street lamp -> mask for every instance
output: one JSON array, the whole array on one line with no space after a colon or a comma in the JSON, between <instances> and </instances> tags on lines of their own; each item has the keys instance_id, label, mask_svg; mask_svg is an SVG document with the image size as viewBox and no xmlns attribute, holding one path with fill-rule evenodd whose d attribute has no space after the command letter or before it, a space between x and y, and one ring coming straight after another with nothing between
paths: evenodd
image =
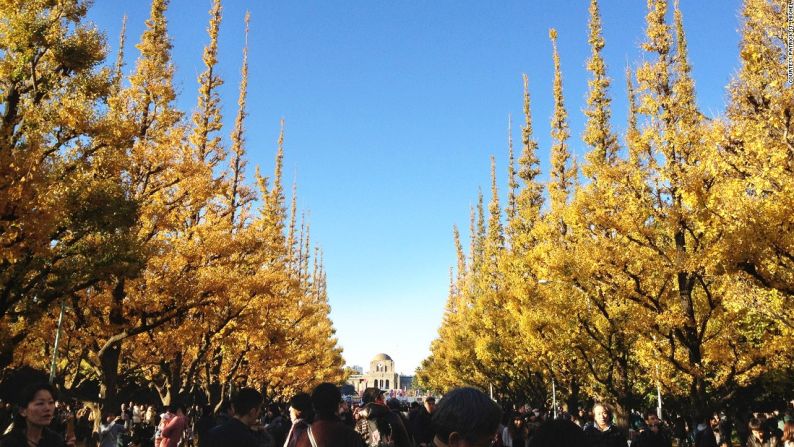
<instances>
[{"instance_id":1,"label":"street lamp","mask_svg":"<svg viewBox=\"0 0 794 447\"><path fill-rule=\"evenodd\" d=\"M656 374L657 400L657 416L661 421L662 417L662 401L660 387L660 378L659 363L657 359L655 366ZM656 337L654 334L652 337L655 347L656 343Z\"/></svg>"},{"instance_id":2,"label":"street lamp","mask_svg":"<svg viewBox=\"0 0 794 447\"><path fill-rule=\"evenodd\" d=\"M657 416L661 421L662 419L662 401L660 389L659 369L659 365L657 361L656 365L657 381L657 400L658 404L657 409Z\"/></svg>"},{"instance_id":3,"label":"street lamp","mask_svg":"<svg viewBox=\"0 0 794 447\"><path fill-rule=\"evenodd\" d=\"M553 408L553 419L557 420L557 413L556 394L556 390L555 381L553 375L552 376L552 384L553 400L552 404Z\"/></svg>"},{"instance_id":4,"label":"street lamp","mask_svg":"<svg viewBox=\"0 0 794 447\"><path fill-rule=\"evenodd\" d=\"M50 374L49 378L49 382L51 385L54 381L56 370L57 357L60 341L62 329L62 324L65 311L65 298L61 299L60 313L57 328L53 351L51 362Z\"/></svg>"}]
</instances>

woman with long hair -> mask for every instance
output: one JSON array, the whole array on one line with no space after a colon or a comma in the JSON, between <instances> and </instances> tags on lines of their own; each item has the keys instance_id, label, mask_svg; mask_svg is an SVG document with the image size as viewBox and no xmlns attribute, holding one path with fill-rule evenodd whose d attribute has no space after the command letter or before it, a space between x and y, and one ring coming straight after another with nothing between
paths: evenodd
<instances>
[{"instance_id":1,"label":"woman with long hair","mask_svg":"<svg viewBox=\"0 0 794 447\"><path fill-rule=\"evenodd\" d=\"M512 419L510 419L507 426L504 430L502 436L502 441L505 447L526 447L528 440L529 431L521 414L515 413Z\"/></svg>"}]
</instances>

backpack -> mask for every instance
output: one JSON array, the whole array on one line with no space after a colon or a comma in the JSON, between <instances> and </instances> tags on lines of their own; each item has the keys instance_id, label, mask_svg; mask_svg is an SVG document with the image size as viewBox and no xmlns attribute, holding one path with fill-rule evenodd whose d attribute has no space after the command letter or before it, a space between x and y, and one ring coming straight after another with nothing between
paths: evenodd
<instances>
[{"instance_id":1,"label":"backpack","mask_svg":"<svg viewBox=\"0 0 794 447\"><path fill-rule=\"evenodd\" d=\"M367 421L368 429L368 433L366 443L368 447L394 447L395 445L392 434L392 429L391 425L385 416L384 417L380 417Z\"/></svg>"}]
</instances>

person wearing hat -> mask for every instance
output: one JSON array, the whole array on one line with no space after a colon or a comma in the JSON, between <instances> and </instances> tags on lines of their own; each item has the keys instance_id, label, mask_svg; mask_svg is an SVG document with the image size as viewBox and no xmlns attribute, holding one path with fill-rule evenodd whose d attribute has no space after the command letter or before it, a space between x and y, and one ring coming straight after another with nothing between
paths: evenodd
<instances>
[{"instance_id":1,"label":"person wearing hat","mask_svg":"<svg viewBox=\"0 0 794 447\"><path fill-rule=\"evenodd\" d=\"M313 419L313 415L311 397L308 393L302 392L293 396L289 403L289 412L292 424L283 447L295 447L301 435L307 430Z\"/></svg>"},{"instance_id":2,"label":"person wearing hat","mask_svg":"<svg viewBox=\"0 0 794 447\"><path fill-rule=\"evenodd\" d=\"M366 445L371 446L376 446L386 443L392 443L396 447L411 447L412 443L405 427L400 417L394 413L384 404L384 391L377 388L372 387L365 389L362 398L363 407L357 413L356 431L360 434Z\"/></svg>"}]
</instances>

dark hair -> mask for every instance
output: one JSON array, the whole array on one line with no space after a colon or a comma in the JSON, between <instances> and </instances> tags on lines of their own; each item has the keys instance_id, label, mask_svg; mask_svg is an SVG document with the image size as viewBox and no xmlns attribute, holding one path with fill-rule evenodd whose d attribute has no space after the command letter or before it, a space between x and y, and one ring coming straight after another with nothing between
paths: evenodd
<instances>
[{"instance_id":1,"label":"dark hair","mask_svg":"<svg viewBox=\"0 0 794 447\"><path fill-rule=\"evenodd\" d=\"M646 419L651 416L657 416L658 418L657 410L655 409L647 409L644 415L645 419Z\"/></svg>"},{"instance_id":2,"label":"dark hair","mask_svg":"<svg viewBox=\"0 0 794 447\"><path fill-rule=\"evenodd\" d=\"M587 441L584 432L579 426L569 420L559 419L554 420L550 420L542 424L536 431L529 444L530 447L586 447Z\"/></svg>"},{"instance_id":3,"label":"dark hair","mask_svg":"<svg viewBox=\"0 0 794 447\"><path fill-rule=\"evenodd\" d=\"M339 403L341 402L341 393L335 384L325 382L316 386L312 392L311 397L312 405L316 414L319 416L323 416L327 417L335 415L339 407Z\"/></svg>"},{"instance_id":4,"label":"dark hair","mask_svg":"<svg viewBox=\"0 0 794 447\"><path fill-rule=\"evenodd\" d=\"M495 434L502 416L502 411L497 404L490 399L486 394L476 388L468 387L454 389L445 394L432 414L432 425L435 432L442 442L447 443L450 435L455 432L471 443L481 437Z\"/></svg>"},{"instance_id":5,"label":"dark hair","mask_svg":"<svg viewBox=\"0 0 794 447\"><path fill-rule=\"evenodd\" d=\"M435 397L433 396L429 396L423 401L426 402L435 403L436 401Z\"/></svg>"},{"instance_id":6,"label":"dark hair","mask_svg":"<svg viewBox=\"0 0 794 447\"><path fill-rule=\"evenodd\" d=\"M748 422L748 426L751 431L756 430L763 430L762 424L760 420L757 418L753 418Z\"/></svg>"},{"instance_id":7,"label":"dark hair","mask_svg":"<svg viewBox=\"0 0 794 447\"><path fill-rule=\"evenodd\" d=\"M387 402L387 406L392 410L400 410L402 405L399 399L395 398L389 398Z\"/></svg>"},{"instance_id":8,"label":"dark hair","mask_svg":"<svg viewBox=\"0 0 794 447\"><path fill-rule=\"evenodd\" d=\"M362 397L362 403L364 404L374 402L381 396L385 393L377 388L373 387L369 387L364 390Z\"/></svg>"},{"instance_id":9,"label":"dark hair","mask_svg":"<svg viewBox=\"0 0 794 447\"><path fill-rule=\"evenodd\" d=\"M241 388L232 399L231 404L236 416L244 416L253 409L257 408L262 404L263 398L261 394L256 390L252 388Z\"/></svg>"},{"instance_id":10,"label":"dark hair","mask_svg":"<svg viewBox=\"0 0 794 447\"><path fill-rule=\"evenodd\" d=\"M703 422L707 423L711 421L716 415L717 419L719 416L713 411L709 410L701 414L698 419L699 422Z\"/></svg>"},{"instance_id":11,"label":"dark hair","mask_svg":"<svg viewBox=\"0 0 794 447\"><path fill-rule=\"evenodd\" d=\"M312 413L312 404L310 394L303 392L300 393L298 393L291 398L289 402L289 406L297 410L302 418L305 419Z\"/></svg>"},{"instance_id":12,"label":"dark hair","mask_svg":"<svg viewBox=\"0 0 794 447\"><path fill-rule=\"evenodd\" d=\"M19 392L17 404L20 408L26 408L30 402L31 402L35 399L35 395L40 391L44 390L49 392L54 400L58 400L57 391L54 386L46 382L36 382L25 387Z\"/></svg>"},{"instance_id":13,"label":"dark hair","mask_svg":"<svg viewBox=\"0 0 794 447\"><path fill-rule=\"evenodd\" d=\"M19 411L25 408L34 401L36 394L40 391L47 391L52 395L53 400L57 400L58 397L56 388L47 382L36 382L22 388L18 394L17 401L18 411L13 412L13 417L15 422L14 427L20 429L25 427L24 418Z\"/></svg>"},{"instance_id":14,"label":"dark hair","mask_svg":"<svg viewBox=\"0 0 794 447\"><path fill-rule=\"evenodd\" d=\"M415 409L420 407L419 403L415 401L413 401L412 403L411 401L410 407L411 409Z\"/></svg>"},{"instance_id":15,"label":"dark hair","mask_svg":"<svg viewBox=\"0 0 794 447\"><path fill-rule=\"evenodd\" d=\"M280 416L281 414L281 409L278 404L274 403L272 403L267 406L267 410L272 413L273 413L274 416Z\"/></svg>"},{"instance_id":16,"label":"dark hair","mask_svg":"<svg viewBox=\"0 0 794 447\"><path fill-rule=\"evenodd\" d=\"M175 402L168 406L168 410L173 413L175 413L179 410L182 410L183 413L187 412L186 411L186 407L184 403L180 402Z\"/></svg>"},{"instance_id":17,"label":"dark hair","mask_svg":"<svg viewBox=\"0 0 794 447\"><path fill-rule=\"evenodd\" d=\"M510 418L508 418L507 423L508 432L511 437L515 437L521 435L520 431L522 432L526 429L525 420L521 413L517 412L512 412ZM515 421L521 421L522 423L520 428L516 426Z\"/></svg>"}]
</instances>

